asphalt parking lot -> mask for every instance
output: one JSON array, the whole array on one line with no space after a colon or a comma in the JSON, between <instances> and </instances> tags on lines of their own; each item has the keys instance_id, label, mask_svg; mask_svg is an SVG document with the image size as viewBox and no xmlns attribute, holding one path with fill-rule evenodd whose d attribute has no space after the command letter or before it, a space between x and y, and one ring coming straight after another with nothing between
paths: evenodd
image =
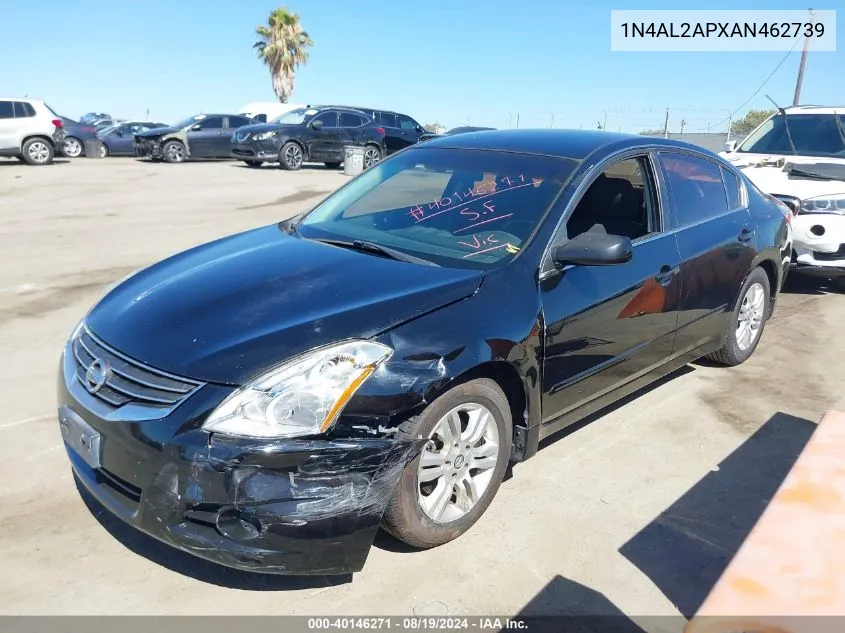
<instances>
[{"instance_id":1,"label":"asphalt parking lot","mask_svg":"<svg viewBox=\"0 0 845 633\"><path fill-rule=\"evenodd\" d=\"M342 172L315 167L292 173L269 167L254 170L232 162L157 164L128 159L76 160L34 169L13 161L0 161L0 373L0 440L4 457L0 491L0 612L7 614L511 614L623 613L632 616L691 613L700 603L761 512L824 411L845 406L839 368L845 351L840 325L845 321L845 295L826 292L816 282L790 282L752 360L732 370L699 363L548 443L534 459L516 466L485 516L466 536L437 549L414 553L381 534L363 571L352 578L292 578L245 574L200 561L141 536L83 502L74 484L55 418L55 378L60 349L75 324L106 287L137 268L201 242L295 215L347 181Z\"/></svg>"}]
</instances>

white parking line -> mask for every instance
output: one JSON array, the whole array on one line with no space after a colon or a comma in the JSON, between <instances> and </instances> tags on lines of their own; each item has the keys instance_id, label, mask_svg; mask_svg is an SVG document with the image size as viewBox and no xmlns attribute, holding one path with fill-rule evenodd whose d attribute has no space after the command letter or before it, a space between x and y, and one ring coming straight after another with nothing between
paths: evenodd
<instances>
[{"instance_id":1,"label":"white parking line","mask_svg":"<svg viewBox=\"0 0 845 633\"><path fill-rule=\"evenodd\" d=\"M47 420L53 417L52 415L41 415L11 422L0 424L0 430L4 430L15 427L31 423Z\"/></svg>"}]
</instances>

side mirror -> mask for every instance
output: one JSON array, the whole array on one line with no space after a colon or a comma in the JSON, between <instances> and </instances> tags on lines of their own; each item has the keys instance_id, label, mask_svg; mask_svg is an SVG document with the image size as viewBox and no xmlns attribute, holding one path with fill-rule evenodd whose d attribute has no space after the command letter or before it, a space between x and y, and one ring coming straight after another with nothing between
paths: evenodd
<instances>
[{"instance_id":1,"label":"side mirror","mask_svg":"<svg viewBox=\"0 0 845 633\"><path fill-rule=\"evenodd\" d=\"M612 234L585 232L574 237L570 240L554 249L553 258L556 263L562 265L566 264L592 266L620 264L630 261L632 257L632 244L629 238Z\"/></svg>"},{"instance_id":2,"label":"side mirror","mask_svg":"<svg viewBox=\"0 0 845 633\"><path fill-rule=\"evenodd\" d=\"M723 145L724 151L729 152L734 152L737 146L737 142L734 140L728 142Z\"/></svg>"},{"instance_id":3,"label":"side mirror","mask_svg":"<svg viewBox=\"0 0 845 633\"><path fill-rule=\"evenodd\" d=\"M310 122L310 127L315 130L320 130L323 126L323 121L319 120L314 120Z\"/></svg>"}]
</instances>

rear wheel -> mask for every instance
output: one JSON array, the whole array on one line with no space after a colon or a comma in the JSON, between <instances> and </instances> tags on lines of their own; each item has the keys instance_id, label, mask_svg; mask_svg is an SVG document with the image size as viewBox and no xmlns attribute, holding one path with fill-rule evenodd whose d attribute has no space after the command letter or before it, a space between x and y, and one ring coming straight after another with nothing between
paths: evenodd
<instances>
[{"instance_id":1,"label":"rear wheel","mask_svg":"<svg viewBox=\"0 0 845 633\"><path fill-rule=\"evenodd\" d=\"M736 306L730 320L723 348L710 355L711 359L728 366L738 365L750 358L759 342L768 316L770 291L769 278L765 271L758 267L751 271L742 286Z\"/></svg>"},{"instance_id":2,"label":"rear wheel","mask_svg":"<svg viewBox=\"0 0 845 633\"><path fill-rule=\"evenodd\" d=\"M99 153L100 158L105 158L109 155L109 151L108 146L104 143L100 144Z\"/></svg>"},{"instance_id":3,"label":"rear wheel","mask_svg":"<svg viewBox=\"0 0 845 633\"><path fill-rule=\"evenodd\" d=\"M383 527L397 538L415 547L430 548L453 540L468 530L481 516L490 504L504 477L511 448L512 424L509 404L503 392L493 380L477 379L458 385L435 400L418 416L402 424L396 432L396 439L428 439L426 446L418 457L405 467L383 516Z\"/></svg>"},{"instance_id":4,"label":"rear wheel","mask_svg":"<svg viewBox=\"0 0 845 633\"><path fill-rule=\"evenodd\" d=\"M34 165L44 165L52 163L54 156L54 150L52 145L46 140L39 138L26 140L22 147L22 158L27 164Z\"/></svg>"},{"instance_id":5,"label":"rear wheel","mask_svg":"<svg viewBox=\"0 0 845 633\"><path fill-rule=\"evenodd\" d=\"M337 169L341 166L341 162L324 162L325 166L329 169Z\"/></svg>"},{"instance_id":6,"label":"rear wheel","mask_svg":"<svg viewBox=\"0 0 845 633\"><path fill-rule=\"evenodd\" d=\"M286 170L298 170L301 168L304 159L302 149L298 143L292 141L288 141L281 148L279 156L279 162L281 167Z\"/></svg>"},{"instance_id":7,"label":"rear wheel","mask_svg":"<svg viewBox=\"0 0 845 633\"><path fill-rule=\"evenodd\" d=\"M171 163L180 163L185 161L186 157L186 149L184 144L179 141L172 140L165 143L162 149L162 153L166 162Z\"/></svg>"},{"instance_id":8,"label":"rear wheel","mask_svg":"<svg viewBox=\"0 0 845 633\"><path fill-rule=\"evenodd\" d=\"M76 158L82 155L83 151L83 145L81 141L74 137L66 137L62 146L62 153L69 158Z\"/></svg>"},{"instance_id":9,"label":"rear wheel","mask_svg":"<svg viewBox=\"0 0 845 633\"><path fill-rule=\"evenodd\" d=\"M381 159L381 151L378 147L370 145L365 147L364 158L364 169L368 169L378 163Z\"/></svg>"}]
</instances>

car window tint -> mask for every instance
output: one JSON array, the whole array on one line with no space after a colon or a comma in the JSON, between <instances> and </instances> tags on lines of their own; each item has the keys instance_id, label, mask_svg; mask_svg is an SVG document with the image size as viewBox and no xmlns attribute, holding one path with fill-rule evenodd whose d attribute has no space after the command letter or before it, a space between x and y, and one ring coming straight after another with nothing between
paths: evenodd
<instances>
[{"instance_id":1,"label":"car window tint","mask_svg":"<svg viewBox=\"0 0 845 633\"><path fill-rule=\"evenodd\" d=\"M398 115L399 125L401 129L406 130L416 130L417 125L411 118L404 115Z\"/></svg>"},{"instance_id":2,"label":"car window tint","mask_svg":"<svg viewBox=\"0 0 845 633\"><path fill-rule=\"evenodd\" d=\"M0 101L0 119L7 119L15 117L13 103L10 101Z\"/></svg>"},{"instance_id":3,"label":"car window tint","mask_svg":"<svg viewBox=\"0 0 845 633\"><path fill-rule=\"evenodd\" d=\"M679 227L687 226L725 213L728 209L727 197L719 165L705 159L689 155L661 152L660 159L673 200Z\"/></svg>"},{"instance_id":4,"label":"car window tint","mask_svg":"<svg viewBox=\"0 0 845 633\"><path fill-rule=\"evenodd\" d=\"M379 112L377 117L378 121L382 126L386 127L397 128L398 126L397 117L395 114L383 112Z\"/></svg>"},{"instance_id":5,"label":"car window tint","mask_svg":"<svg viewBox=\"0 0 845 633\"><path fill-rule=\"evenodd\" d=\"M353 113L345 112L340 112L340 127L359 127L365 123L365 118L359 115Z\"/></svg>"},{"instance_id":6,"label":"car window tint","mask_svg":"<svg viewBox=\"0 0 845 633\"><path fill-rule=\"evenodd\" d=\"M742 208L743 204L740 181L737 175L725 167L722 167L722 174L727 195L728 209L735 209Z\"/></svg>"},{"instance_id":7,"label":"car window tint","mask_svg":"<svg viewBox=\"0 0 845 633\"><path fill-rule=\"evenodd\" d=\"M617 162L605 169L593 182L581 198L567 222L566 230L568 239L585 232L597 232L623 236L634 240L655 231L659 224L657 220L659 215L655 207L654 180L648 159L641 157L634 157Z\"/></svg>"},{"instance_id":8,"label":"car window tint","mask_svg":"<svg viewBox=\"0 0 845 633\"><path fill-rule=\"evenodd\" d=\"M198 125L200 130L214 129L218 129L223 128L223 117L209 117L198 121L197 125Z\"/></svg>"},{"instance_id":9,"label":"car window tint","mask_svg":"<svg viewBox=\"0 0 845 633\"><path fill-rule=\"evenodd\" d=\"M250 120L248 118L239 116L230 116L228 118L229 128L235 129L250 124Z\"/></svg>"},{"instance_id":10,"label":"car window tint","mask_svg":"<svg viewBox=\"0 0 845 633\"><path fill-rule=\"evenodd\" d=\"M791 114L786 117L776 116L766 122L743 142L739 149L743 152L784 154L791 155L793 151L790 142L790 135L798 155L845 157L845 137L833 114ZM787 121L789 130L787 135Z\"/></svg>"},{"instance_id":11,"label":"car window tint","mask_svg":"<svg viewBox=\"0 0 845 633\"><path fill-rule=\"evenodd\" d=\"M326 111L328 112L323 112L314 117L312 121L322 121L323 125L323 128L337 128L338 114L336 111Z\"/></svg>"},{"instance_id":12,"label":"car window tint","mask_svg":"<svg viewBox=\"0 0 845 633\"><path fill-rule=\"evenodd\" d=\"M34 117L36 114L34 107L30 103L24 102L14 102L15 108L15 115L17 118L26 117ZM58 116L50 110L54 117Z\"/></svg>"}]
</instances>

